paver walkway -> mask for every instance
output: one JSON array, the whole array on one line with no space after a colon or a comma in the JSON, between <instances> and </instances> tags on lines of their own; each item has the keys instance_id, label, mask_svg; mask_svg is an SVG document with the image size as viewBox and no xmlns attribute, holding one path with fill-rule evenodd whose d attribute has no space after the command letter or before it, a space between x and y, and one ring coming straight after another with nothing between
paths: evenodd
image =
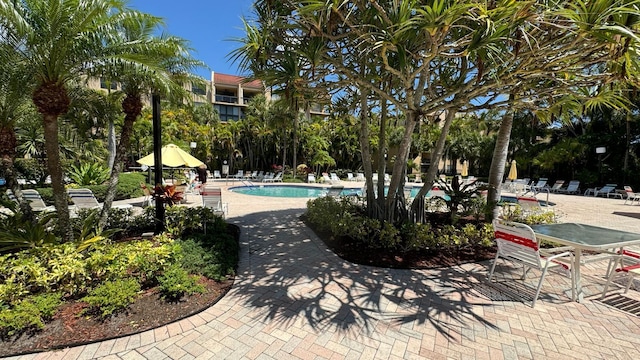
<instances>
[{"instance_id":1,"label":"paver walkway","mask_svg":"<svg viewBox=\"0 0 640 360\"><path fill-rule=\"evenodd\" d=\"M305 208L305 199L278 199L247 196L224 191L223 198L229 205L229 221L241 226L241 259L237 278L231 291L219 302L204 312L173 324L139 334L74 348L16 357L20 359L276 359L584 359L640 359L640 317L612 308L596 300L596 295L588 296L584 303L571 302L564 290L569 288L569 281L559 276L550 275L535 309L502 291L510 287L526 299L531 288L519 288L511 281L501 285L488 284L485 279L489 262L429 270L381 269L351 264L335 256L299 219ZM587 198L561 195L552 197L566 221L579 221L640 232L640 206L623 206L620 200ZM592 276L587 275L585 292L595 294L601 289L603 270L596 263L589 266ZM638 293L630 291L630 296L638 300Z\"/></svg>"}]
</instances>

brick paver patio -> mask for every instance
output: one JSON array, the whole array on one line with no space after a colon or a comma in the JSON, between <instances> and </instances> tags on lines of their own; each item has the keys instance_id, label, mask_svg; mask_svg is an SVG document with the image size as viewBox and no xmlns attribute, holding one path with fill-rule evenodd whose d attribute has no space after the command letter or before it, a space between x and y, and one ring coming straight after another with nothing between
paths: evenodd
<instances>
[{"instance_id":1,"label":"brick paver patio","mask_svg":"<svg viewBox=\"0 0 640 360\"><path fill-rule=\"evenodd\" d=\"M570 302L570 280L554 274L548 276L535 309L529 307L528 302L533 290L509 279L514 274L507 265L497 269L500 275L497 285L486 282L486 275L490 261L440 269L420 270L382 269L348 263L333 254L299 219L305 208L306 199L274 199L236 194L223 190L223 198L229 205L228 221L241 226L241 261L233 288L221 301L201 313L173 324L127 337L61 350L21 356L17 359L336 359L640 359L640 319L637 315L639 293L631 291L623 298L616 287L606 304L598 300L603 283L607 262L591 263L583 270L586 299L583 303ZM562 221L575 221L640 233L640 206L624 206L622 200L585 198L581 196L551 195ZM612 304L620 307L621 300L629 303L627 312L614 308Z\"/></svg>"}]
</instances>

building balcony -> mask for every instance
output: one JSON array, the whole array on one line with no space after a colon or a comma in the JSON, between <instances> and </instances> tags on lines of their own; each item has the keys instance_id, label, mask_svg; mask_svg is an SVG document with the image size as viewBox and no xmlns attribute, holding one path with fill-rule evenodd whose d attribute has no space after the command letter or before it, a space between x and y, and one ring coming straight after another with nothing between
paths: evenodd
<instances>
[{"instance_id":1,"label":"building balcony","mask_svg":"<svg viewBox=\"0 0 640 360\"><path fill-rule=\"evenodd\" d=\"M218 102L229 103L234 104L238 104L238 97L234 96L222 95L216 95L215 97L215 101Z\"/></svg>"}]
</instances>

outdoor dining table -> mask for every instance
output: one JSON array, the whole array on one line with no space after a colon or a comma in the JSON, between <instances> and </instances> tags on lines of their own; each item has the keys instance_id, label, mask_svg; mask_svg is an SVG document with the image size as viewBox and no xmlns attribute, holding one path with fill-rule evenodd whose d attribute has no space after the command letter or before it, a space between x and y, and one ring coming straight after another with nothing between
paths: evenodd
<instances>
[{"instance_id":1,"label":"outdoor dining table","mask_svg":"<svg viewBox=\"0 0 640 360\"><path fill-rule=\"evenodd\" d=\"M640 244L640 234L616 230L595 226L576 223L558 223L554 224L540 224L531 226L535 234L540 239L554 242L574 248L574 259L573 264L575 271L575 284L578 302L582 302L584 296L582 291L580 266L583 262L582 255L582 250L588 250L606 254L615 255L615 250L634 245Z\"/></svg>"}]
</instances>

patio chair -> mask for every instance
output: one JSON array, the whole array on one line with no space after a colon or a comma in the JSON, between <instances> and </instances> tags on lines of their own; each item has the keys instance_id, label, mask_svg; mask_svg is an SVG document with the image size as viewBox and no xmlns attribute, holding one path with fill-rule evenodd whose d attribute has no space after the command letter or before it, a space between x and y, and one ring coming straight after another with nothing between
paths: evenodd
<instances>
[{"instance_id":1,"label":"patio chair","mask_svg":"<svg viewBox=\"0 0 640 360\"><path fill-rule=\"evenodd\" d=\"M605 286L602 293L601 298L605 297L610 284L614 279L617 273L626 273L628 278L624 293L626 294L632 285L634 277L640 275L640 255L639 253L623 250L620 255L616 256L613 269L609 273Z\"/></svg>"},{"instance_id":2,"label":"patio chair","mask_svg":"<svg viewBox=\"0 0 640 360\"><path fill-rule=\"evenodd\" d=\"M521 280L525 279L529 270L533 268L542 272L530 307L534 308L542 286L545 276L549 270L557 270L571 277L572 281L572 300L575 299L575 292L573 268L569 265L573 262L572 253L565 248L554 248L550 249L546 252L540 249L538 240L537 240L533 231L528 225L496 219L493 223L495 238L498 247L497 252L488 276L490 282L494 274L497 262L499 258L512 263L517 263L523 266L523 274Z\"/></svg>"},{"instance_id":3,"label":"patio chair","mask_svg":"<svg viewBox=\"0 0 640 360\"><path fill-rule=\"evenodd\" d=\"M222 202L222 197L221 188L217 187L209 186L205 186L201 191L202 200L203 207L205 207L213 210L214 213L223 217L228 213L228 204Z\"/></svg>"},{"instance_id":4,"label":"patio chair","mask_svg":"<svg viewBox=\"0 0 640 360\"><path fill-rule=\"evenodd\" d=\"M221 174L219 170L214 170L213 178L216 179L221 179Z\"/></svg>"},{"instance_id":5,"label":"patio chair","mask_svg":"<svg viewBox=\"0 0 640 360\"><path fill-rule=\"evenodd\" d=\"M311 173L307 174L307 182L310 183L315 183L316 181L315 175Z\"/></svg>"},{"instance_id":6,"label":"patio chair","mask_svg":"<svg viewBox=\"0 0 640 360\"><path fill-rule=\"evenodd\" d=\"M564 184L565 181L563 180L556 180L556 182L549 189L550 192L552 193L556 193L557 191L561 189Z\"/></svg>"},{"instance_id":7,"label":"patio chair","mask_svg":"<svg viewBox=\"0 0 640 360\"><path fill-rule=\"evenodd\" d=\"M566 188L560 188L555 191L556 193L573 194L579 194L580 192L580 181L576 180L571 180Z\"/></svg>"},{"instance_id":8,"label":"patio chair","mask_svg":"<svg viewBox=\"0 0 640 360\"><path fill-rule=\"evenodd\" d=\"M357 173L356 176L356 180L354 181L362 181L362 182L366 181L366 179L363 173Z\"/></svg>"},{"instance_id":9,"label":"patio chair","mask_svg":"<svg viewBox=\"0 0 640 360\"><path fill-rule=\"evenodd\" d=\"M340 183L341 181L341 180L335 172L331 172L333 173L330 173L330 179L332 182L333 183Z\"/></svg>"},{"instance_id":10,"label":"patio chair","mask_svg":"<svg viewBox=\"0 0 640 360\"><path fill-rule=\"evenodd\" d=\"M282 177L283 177L283 173L282 172L278 172L274 177L272 180L272 182L283 182Z\"/></svg>"},{"instance_id":11,"label":"patio chair","mask_svg":"<svg viewBox=\"0 0 640 360\"><path fill-rule=\"evenodd\" d=\"M328 173L322 173L322 176L323 182L331 184L335 184L340 182L340 180L336 181L331 178Z\"/></svg>"},{"instance_id":12,"label":"patio chair","mask_svg":"<svg viewBox=\"0 0 640 360\"><path fill-rule=\"evenodd\" d=\"M268 172L262 179L261 181L264 182L273 182L274 174L270 172Z\"/></svg>"},{"instance_id":13,"label":"patio chair","mask_svg":"<svg viewBox=\"0 0 640 360\"><path fill-rule=\"evenodd\" d=\"M347 181L356 181L356 179L353 174L354 173L347 173Z\"/></svg>"},{"instance_id":14,"label":"patio chair","mask_svg":"<svg viewBox=\"0 0 640 360\"><path fill-rule=\"evenodd\" d=\"M624 187L626 194L626 198L624 203L625 205L629 202L630 205L633 205L633 202L636 201L640 204L640 193L635 193L630 186L624 186Z\"/></svg>"},{"instance_id":15,"label":"patio chair","mask_svg":"<svg viewBox=\"0 0 640 360\"><path fill-rule=\"evenodd\" d=\"M94 209L102 207L103 204L98 202L94 195L90 189L82 188L77 188L73 189L71 188L67 190L68 195L73 203L74 207L76 211L83 209ZM112 204L112 208L125 209L131 209L133 205L129 204Z\"/></svg>"}]
</instances>

